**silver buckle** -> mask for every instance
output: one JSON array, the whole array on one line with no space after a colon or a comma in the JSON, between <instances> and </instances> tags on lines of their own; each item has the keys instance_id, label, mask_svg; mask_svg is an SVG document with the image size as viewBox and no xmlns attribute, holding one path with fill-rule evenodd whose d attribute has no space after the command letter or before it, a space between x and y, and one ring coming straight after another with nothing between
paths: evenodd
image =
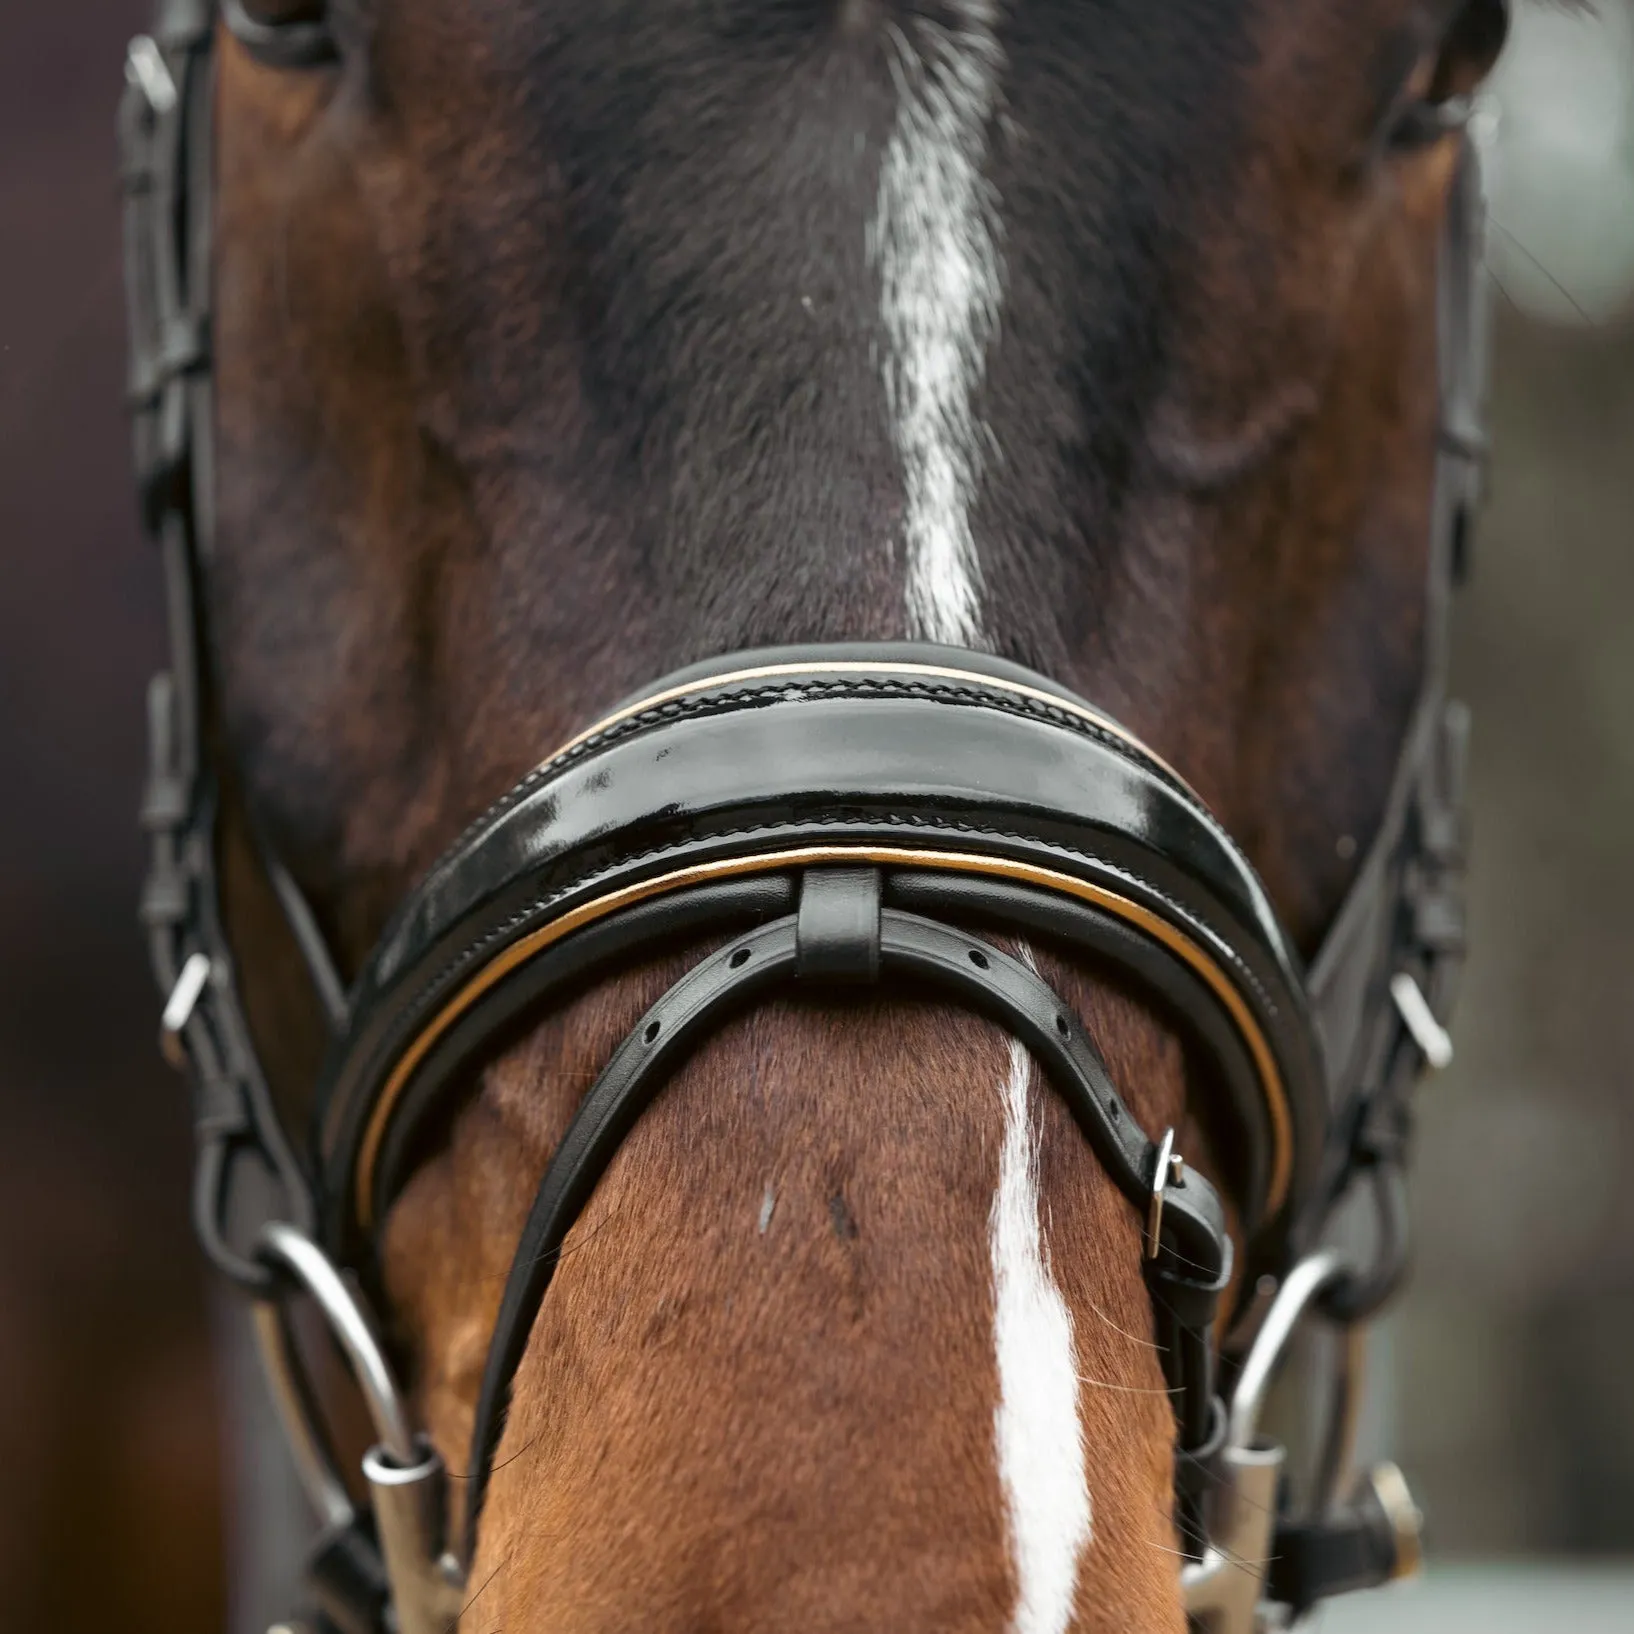
<instances>
[{"instance_id":1,"label":"silver buckle","mask_svg":"<svg viewBox=\"0 0 1634 1634\"><path fill-rule=\"evenodd\" d=\"M1184 1160L1174 1152L1175 1131L1171 1126L1165 1132L1159 1145L1152 1180L1152 1187L1147 1215L1145 1248L1148 1260L1157 1260L1160 1250L1160 1237L1167 1189L1171 1183L1180 1183L1184 1173Z\"/></svg>"},{"instance_id":2,"label":"silver buckle","mask_svg":"<svg viewBox=\"0 0 1634 1634\"><path fill-rule=\"evenodd\" d=\"M138 35L128 43L125 74L128 83L140 89L152 112L161 117L170 114L178 104L178 92L175 80L157 43L149 35Z\"/></svg>"},{"instance_id":3,"label":"silver buckle","mask_svg":"<svg viewBox=\"0 0 1634 1634\"><path fill-rule=\"evenodd\" d=\"M1431 1068L1439 1072L1450 1066L1454 1058L1454 1046L1450 1035L1437 1019L1416 979L1410 973L1403 971L1395 975L1390 981L1390 993L1403 1022Z\"/></svg>"},{"instance_id":4,"label":"silver buckle","mask_svg":"<svg viewBox=\"0 0 1634 1634\"><path fill-rule=\"evenodd\" d=\"M212 971L212 963L208 955L202 952L195 952L185 962L167 999L162 1014L159 1044L162 1055L176 1070L183 1070L187 1064L181 1036L192 1017Z\"/></svg>"}]
</instances>

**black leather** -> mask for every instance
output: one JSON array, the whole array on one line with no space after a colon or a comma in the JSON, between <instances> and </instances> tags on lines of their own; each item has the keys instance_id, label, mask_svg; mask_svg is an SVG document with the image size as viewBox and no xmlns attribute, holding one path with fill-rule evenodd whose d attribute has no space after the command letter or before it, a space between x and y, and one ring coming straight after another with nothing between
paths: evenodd
<instances>
[{"instance_id":1,"label":"black leather","mask_svg":"<svg viewBox=\"0 0 1634 1634\"><path fill-rule=\"evenodd\" d=\"M381 1149L378 1169L380 1194L393 1197L410 1175L426 1143L438 1134L463 1075L491 1053L516 1023L615 971L621 963L751 927L794 911L797 885L791 873L777 873L686 890L641 904L576 933L521 966L442 1036L414 1075ZM883 900L890 906L990 930L1045 938L1065 951L1107 961L1139 983L1216 1068L1229 1122L1246 1136L1233 1144L1225 1177L1235 1198L1262 1196L1269 1136L1260 1079L1229 1016L1189 966L1120 921L1070 899L1039 889L958 875L889 868L883 875ZM1250 1252L1249 1273L1255 1275L1271 1245L1262 1245L1258 1261Z\"/></svg>"},{"instance_id":2,"label":"black leather","mask_svg":"<svg viewBox=\"0 0 1634 1634\"><path fill-rule=\"evenodd\" d=\"M1398 1569L1398 1547L1392 1522L1376 1494L1364 1488L1353 1503L1334 1516L1303 1522L1285 1522L1277 1528L1267 1579L1268 1598L1290 1607L1297 1618L1322 1601L1342 1593L1378 1587L1392 1580Z\"/></svg>"},{"instance_id":3,"label":"black leather","mask_svg":"<svg viewBox=\"0 0 1634 1634\"><path fill-rule=\"evenodd\" d=\"M306 1583L325 1626L335 1634L381 1634L390 1628L390 1587L376 1539L367 1519L359 1518L349 1524L325 1529L309 1552L306 1565Z\"/></svg>"},{"instance_id":4,"label":"black leather","mask_svg":"<svg viewBox=\"0 0 1634 1634\"><path fill-rule=\"evenodd\" d=\"M985 688L973 663L961 679L903 676L882 665L874 673L822 675L820 666L854 662L854 647L839 643L800 651L811 676L722 683L632 717L542 765L472 826L419 885L385 932L361 984L364 1004L461 925L472 905L588 842L612 836L625 854L650 842L670 846L684 824L692 835L725 833L769 810L779 825L816 832L839 813L888 806L891 820L952 828L965 818L1002 838L1006 822L1071 849L1093 836L1111 864L1152 871L1151 892L1168 891L1212 916L1221 935L1240 925L1281 965L1280 985L1302 988L1302 977L1263 889L1245 858L1194 795L1131 742L1015 693ZM931 668L959 655L900 642L889 662ZM707 667L725 676L782 657L782 649L729 654ZM667 733L660 747L643 741L659 729ZM662 776L649 773L662 748Z\"/></svg>"},{"instance_id":5,"label":"black leather","mask_svg":"<svg viewBox=\"0 0 1634 1634\"><path fill-rule=\"evenodd\" d=\"M877 869L829 869L808 870L802 878L796 932L795 976L804 981L843 981L869 983L877 981L881 971L882 899L881 872Z\"/></svg>"},{"instance_id":6,"label":"black leather","mask_svg":"<svg viewBox=\"0 0 1634 1634\"><path fill-rule=\"evenodd\" d=\"M855 664L855 648L805 650L806 676L747 681L728 679L630 716L544 765L468 831L395 917L352 998L353 1027L331 1060L320 1095L320 1135L329 1240L345 1255L358 1252L355 1200L360 1150L384 1082L449 999L505 950L591 900L681 869L805 847L874 846L961 852L1037 865L1115 892L1190 935L1225 970L1274 1051L1292 1115L1295 1173L1283 1224L1294 1221L1319 1178L1328 1117L1326 1083L1295 961L1248 862L1185 786L1125 739L1065 711L986 683L973 668L958 678L903 674L887 667L826 674L823 666ZM904 644L891 650L894 665L944 666L953 654ZM786 656L749 653L713 666L727 676ZM1264 1217L1263 1198L1242 1198L1247 1215Z\"/></svg>"},{"instance_id":7,"label":"black leather","mask_svg":"<svg viewBox=\"0 0 1634 1634\"><path fill-rule=\"evenodd\" d=\"M468 1553L474 1547L475 1531L514 1376L558 1260L563 1241L636 1120L696 1044L731 1014L786 983L863 982L895 978L925 983L994 1020L1024 1042L1072 1113L1109 1176L1145 1219L1159 1152L1128 1112L1082 1023L1038 975L994 945L922 917L882 907L880 874L867 869L812 869L804 876L798 913L735 938L689 971L636 1023L583 1101L547 1168L514 1256L485 1368L469 1463ZM1184 1447L1207 1439L1214 1420L1212 1318L1231 1273L1232 1245L1219 1197L1194 1169L1167 1185L1159 1252L1147 1264Z\"/></svg>"},{"instance_id":8,"label":"black leather","mask_svg":"<svg viewBox=\"0 0 1634 1634\"><path fill-rule=\"evenodd\" d=\"M262 1194L270 1177L280 1216L303 1230L315 1230L317 1212L307 1175L277 1114L239 996L219 911L215 848L216 798L202 748L206 713L200 587L212 530L213 436L208 342L211 288L213 40L215 9L210 0L161 0L153 38L173 95L168 106L154 106L139 78L129 77L120 112L126 248L125 280L131 353L128 384L137 486L144 519L158 540L164 569L171 664L148 689L149 768L140 821L149 837L149 866L139 909L156 978L168 995L193 956L208 957L212 973L179 1039L190 1067L197 1152L192 1215L201 1245L217 1267L252 1294L269 1292L268 1276L234 1233L238 1179L253 1168Z\"/></svg>"}]
</instances>

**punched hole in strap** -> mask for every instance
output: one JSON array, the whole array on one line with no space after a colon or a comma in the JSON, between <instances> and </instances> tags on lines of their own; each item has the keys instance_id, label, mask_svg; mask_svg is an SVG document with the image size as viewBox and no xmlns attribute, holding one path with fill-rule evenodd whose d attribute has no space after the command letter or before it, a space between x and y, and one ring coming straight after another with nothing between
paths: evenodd
<instances>
[{"instance_id":1,"label":"punched hole in strap","mask_svg":"<svg viewBox=\"0 0 1634 1634\"><path fill-rule=\"evenodd\" d=\"M800 979L851 982L877 982L880 970L882 876L879 869L810 869L803 875L796 929L797 950L796 973Z\"/></svg>"}]
</instances>

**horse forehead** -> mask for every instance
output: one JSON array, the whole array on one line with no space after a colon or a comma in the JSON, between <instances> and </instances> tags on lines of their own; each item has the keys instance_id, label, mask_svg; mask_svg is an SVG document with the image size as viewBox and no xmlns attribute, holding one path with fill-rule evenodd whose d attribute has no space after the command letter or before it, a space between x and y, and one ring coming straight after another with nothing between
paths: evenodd
<instances>
[{"instance_id":1,"label":"horse forehead","mask_svg":"<svg viewBox=\"0 0 1634 1634\"><path fill-rule=\"evenodd\" d=\"M382 13L378 77L409 148L393 182L419 205L375 212L417 291L408 322L429 331L426 355L464 357L465 407L488 424L536 418L553 340L578 356L576 409L604 417L610 438L662 455L671 442L748 447L783 415L790 429L759 470L784 467L793 444L824 450L829 422L879 420L877 352L886 341L877 236L893 148L907 119L926 157L902 206L920 222L946 202L961 161L973 171L972 221L994 227L1003 322L988 326L1034 389L1051 357L1081 361L1084 378L1043 409L1020 391L991 393L987 420L1003 435L1005 416L1082 432L1085 417L1129 427L1173 323L1171 265L1250 229L1222 199L1271 187L1265 168L1236 163L1248 145L1298 142L1310 97L1354 75L1341 33L1364 34L1402 0L1359 0L1340 29L1330 0L1098 0L1075 6L1036 0L819 0L768 7L756 0L627 0L613 12L592 0L533 7L495 0L451 14L418 0ZM715 534L732 533L731 482L684 479L667 498L679 516L705 508ZM848 479L878 491L893 486L884 425L876 461L854 449ZM1289 83L1308 87L1298 107L1284 97ZM557 313L578 315L567 336Z\"/></svg>"},{"instance_id":2,"label":"horse forehead","mask_svg":"<svg viewBox=\"0 0 1634 1634\"><path fill-rule=\"evenodd\" d=\"M1075 6L1036 0L824 0L770 7L757 0L630 0L611 10L599 0L566 0L546 8L501 0L452 12L415 0L381 16L378 78L402 115L446 128L523 129L551 140L549 153L528 147L520 157L561 163L568 183L588 196L606 187L624 207L644 201L638 172L722 176L741 161L740 180L781 177L802 165L846 179L857 138L886 137L894 104L907 92L904 58L922 41L945 69L950 93L969 72L960 59L974 51L1001 67L1006 93L996 111L1017 128L1046 135L1028 151L1034 167L1076 152L1139 156L1161 151L1170 133L1196 126L1249 83L1268 36L1295 32L1304 14L1331 6L1330 0L1101 0ZM782 148L766 148L764 136L779 127L796 138ZM1364 0L1362 10L1398 1Z\"/></svg>"},{"instance_id":3,"label":"horse forehead","mask_svg":"<svg viewBox=\"0 0 1634 1634\"><path fill-rule=\"evenodd\" d=\"M999 339L1027 388L990 391L981 419L1004 441L1007 422L1044 419L1087 441L1104 421L1128 435L1151 372L1151 336L1164 332L1167 283L1156 263L1201 229L1197 203L1222 185L1266 12L1304 12L1319 0L1105 0L1075 7L1032 0L863 0L766 6L758 0L628 0L613 13L591 0L542 7L492 3L438 18L420 1L383 14L380 79L402 109L414 161L396 172L422 208L381 214L385 235L417 234L400 258L420 287L409 322L431 331L426 354L467 360L449 401L486 427L541 419L541 380L569 357L579 413L650 469L681 464L663 497L672 535L692 524L714 539L798 531L830 541L878 534L865 517L897 502L898 470L878 359L892 341L880 240L893 217L923 239L939 214L954 246L990 237L1001 321L970 325L973 347ZM929 293L959 297L950 280L982 273L982 256L928 257ZM1093 387L1063 382L1053 403L1035 402L1053 359L1079 360ZM784 479L801 467L823 471L817 496ZM891 170L904 129L916 142L916 164ZM968 208L956 208L960 166L968 169ZM778 487L790 514L767 518ZM559 312L578 315L565 341ZM499 456L514 471L514 439Z\"/></svg>"}]
</instances>

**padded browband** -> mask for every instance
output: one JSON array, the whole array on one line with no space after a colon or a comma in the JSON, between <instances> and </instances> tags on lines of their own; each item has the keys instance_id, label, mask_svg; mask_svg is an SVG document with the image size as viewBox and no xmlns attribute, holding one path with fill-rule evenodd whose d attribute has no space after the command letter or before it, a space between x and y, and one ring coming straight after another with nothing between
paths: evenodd
<instances>
[{"instance_id":1,"label":"padded browband","mask_svg":"<svg viewBox=\"0 0 1634 1634\"><path fill-rule=\"evenodd\" d=\"M419 1131L446 1111L446 1095L506 1023L633 952L679 938L737 930L790 912L796 872L812 865L866 864L886 869L886 901L1037 929L1114 960L1148 983L1219 1061L1247 1147L1248 1192L1237 1199L1249 1227L1286 1231L1318 1178L1329 1118L1324 1075L1295 961L1250 864L1182 780L1120 727L1050 681L1014 665L962 651L896 643L743 654L663 680L543 764L470 827L402 906L356 986L349 1029L328 1065L318 1107L326 1234L336 1253L355 1259L404 1181Z\"/></svg>"}]
</instances>

